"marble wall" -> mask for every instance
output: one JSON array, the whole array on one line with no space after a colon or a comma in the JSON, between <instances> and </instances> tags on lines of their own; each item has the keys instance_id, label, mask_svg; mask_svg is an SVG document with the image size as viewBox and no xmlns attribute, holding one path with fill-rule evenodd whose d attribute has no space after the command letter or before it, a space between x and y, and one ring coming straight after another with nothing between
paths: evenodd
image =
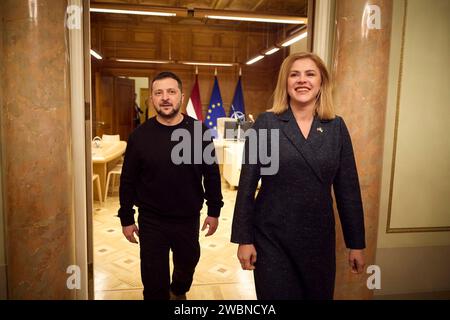
<instances>
[{"instance_id":1,"label":"marble wall","mask_svg":"<svg viewBox=\"0 0 450 320\"><path fill-rule=\"evenodd\" d=\"M349 129L353 142L360 180L365 214L366 240L366 265L374 264L377 244L377 235L383 152L383 146L388 82L388 70L392 8L392 0L376 0L368 2L364 0L344 0L336 2L336 25L333 76L335 83L335 101L337 114L343 117ZM335 299L370 299L373 292L369 291L366 286L367 279L370 275L365 272L356 276L350 273L347 260L347 250L344 245L341 232L338 232L336 290Z\"/></svg>"},{"instance_id":2,"label":"marble wall","mask_svg":"<svg viewBox=\"0 0 450 320\"><path fill-rule=\"evenodd\" d=\"M2 168L3 168L1 160L3 145L4 144L0 143L0 300L6 299L6 263L5 254L4 231L4 221L3 198L3 193L2 182L4 174ZM3 105L3 40L1 36L0 37L0 110ZM3 4L0 0L0 35L3 34ZM0 142L2 139L2 131L1 127L2 115L0 111Z\"/></svg>"},{"instance_id":3,"label":"marble wall","mask_svg":"<svg viewBox=\"0 0 450 320\"><path fill-rule=\"evenodd\" d=\"M68 266L74 264L74 224L72 190L72 178L70 160L71 141L70 132L70 90L68 84L69 69L68 63L65 22L66 1L54 0L41 1L7 0L3 2L4 27L2 31L4 68L3 72L4 96L1 107L2 117L4 155L3 170L8 173L4 178L4 188L7 192L4 201L6 221L6 238L8 273L8 299L70 299L74 297L74 290L69 290L66 285Z\"/></svg>"}]
</instances>

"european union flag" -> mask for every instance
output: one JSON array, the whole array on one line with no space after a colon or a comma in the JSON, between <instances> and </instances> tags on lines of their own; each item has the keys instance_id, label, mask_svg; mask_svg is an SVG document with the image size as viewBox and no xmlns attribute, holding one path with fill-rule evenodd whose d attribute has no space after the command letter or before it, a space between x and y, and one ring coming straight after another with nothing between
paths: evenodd
<instances>
[{"instance_id":1,"label":"european union flag","mask_svg":"<svg viewBox=\"0 0 450 320\"><path fill-rule=\"evenodd\" d=\"M214 138L218 138L217 129L217 119L222 117L226 117L226 114L223 105L220 91L217 77L215 75L214 85L206 117L204 121L205 125L212 130L212 135Z\"/></svg>"},{"instance_id":2,"label":"european union flag","mask_svg":"<svg viewBox=\"0 0 450 320\"><path fill-rule=\"evenodd\" d=\"M243 94L241 82L241 78L239 75L239 78L234 94L229 116L232 118L239 119L243 121L245 120L245 108Z\"/></svg>"}]
</instances>

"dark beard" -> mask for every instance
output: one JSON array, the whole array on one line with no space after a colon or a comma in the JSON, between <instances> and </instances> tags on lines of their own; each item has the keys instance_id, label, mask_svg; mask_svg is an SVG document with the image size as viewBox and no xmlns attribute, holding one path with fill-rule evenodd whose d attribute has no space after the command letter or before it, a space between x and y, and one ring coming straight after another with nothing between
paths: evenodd
<instances>
[{"instance_id":1,"label":"dark beard","mask_svg":"<svg viewBox=\"0 0 450 320\"><path fill-rule=\"evenodd\" d=\"M167 114L167 113L162 112L162 108L155 108L156 111L159 116L165 119L172 119L176 117L180 110L181 104L180 102L176 107L172 108L171 112Z\"/></svg>"}]
</instances>

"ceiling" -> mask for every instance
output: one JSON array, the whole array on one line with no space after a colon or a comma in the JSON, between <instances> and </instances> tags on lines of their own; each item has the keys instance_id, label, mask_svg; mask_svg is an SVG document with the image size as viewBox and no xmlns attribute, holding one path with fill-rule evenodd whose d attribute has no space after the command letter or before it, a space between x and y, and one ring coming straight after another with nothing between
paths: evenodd
<instances>
[{"instance_id":1,"label":"ceiling","mask_svg":"<svg viewBox=\"0 0 450 320\"><path fill-rule=\"evenodd\" d=\"M218 14L236 12L252 16L259 15L266 17L307 17L307 8L308 0L183 0L90 0L91 7L99 6L116 9L143 9L166 9L173 8L178 9L183 12L175 17L162 17L122 14L95 13L91 11L91 24L94 29L92 47L107 53L110 58L124 56L131 58L139 58L148 57L152 59L166 58L171 53L166 50L176 50L177 42L182 42L187 38L194 40L184 44L190 48L186 49L199 55L198 59L210 61L237 61L241 63L264 47L266 43L273 42L290 34L293 30L297 30L302 25L259 22L216 20L194 16L190 13L205 9L214 11ZM227 40L213 40L215 48L221 50L220 54L201 54L201 50L211 51L211 49L202 47L194 47L195 39L201 36L204 32L215 33L215 37L229 37L234 35L229 32L236 32L241 35L248 34L247 38L236 36L228 55L226 47ZM147 34L145 42L128 40L133 39L142 34L142 30L154 30L155 35ZM162 35L172 33L172 45L167 49L163 49L166 45ZM113 29L124 34L121 39L111 35ZM180 54L174 56L187 56L193 59L192 54Z\"/></svg>"},{"instance_id":2,"label":"ceiling","mask_svg":"<svg viewBox=\"0 0 450 320\"><path fill-rule=\"evenodd\" d=\"M197 9L218 10L216 12L231 11L241 12L254 15L277 16L307 17L307 8L308 0L201 0L192 1L188 0L109 0L91 0L91 6L100 5L104 5L112 8L120 6L159 8L169 8L190 9L194 12ZM236 28L244 28L254 30L261 29L274 32L283 29L291 30L294 25L287 24L231 21L223 20L200 19L187 16L167 17L169 18L131 15L103 14L94 13L92 15L93 19L107 20L112 21L131 21L134 23L144 23L149 21L161 23L180 24L201 24L209 26Z\"/></svg>"},{"instance_id":3,"label":"ceiling","mask_svg":"<svg viewBox=\"0 0 450 320\"><path fill-rule=\"evenodd\" d=\"M198 8L205 9L228 10L243 11L278 15L307 16L307 4L308 0L224 0L198 0L194 1L186 0L115 0L92 0L91 3L94 4L107 3L152 6L159 6L185 8Z\"/></svg>"}]
</instances>

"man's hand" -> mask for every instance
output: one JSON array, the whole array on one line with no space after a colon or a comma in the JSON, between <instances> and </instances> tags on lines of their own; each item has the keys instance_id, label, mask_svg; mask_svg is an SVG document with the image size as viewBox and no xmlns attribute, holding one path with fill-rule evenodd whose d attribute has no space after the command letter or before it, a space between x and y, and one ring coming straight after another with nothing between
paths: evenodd
<instances>
[{"instance_id":1,"label":"man's hand","mask_svg":"<svg viewBox=\"0 0 450 320\"><path fill-rule=\"evenodd\" d=\"M205 236L207 236L206 237L211 235L214 234L218 226L218 218L209 216L205 218L201 231L204 231L208 226L208 231Z\"/></svg>"},{"instance_id":2,"label":"man's hand","mask_svg":"<svg viewBox=\"0 0 450 320\"><path fill-rule=\"evenodd\" d=\"M352 273L356 273L358 274L363 272L364 270L365 265L365 261L362 249L350 249L349 253L349 257L348 259L351 270Z\"/></svg>"},{"instance_id":3,"label":"man's hand","mask_svg":"<svg viewBox=\"0 0 450 320\"><path fill-rule=\"evenodd\" d=\"M255 265L257 254L256 250L253 244L240 244L238 248L237 256L241 264L242 269L245 270L254 270L255 268L254 263Z\"/></svg>"},{"instance_id":4,"label":"man's hand","mask_svg":"<svg viewBox=\"0 0 450 320\"><path fill-rule=\"evenodd\" d=\"M133 243L138 243L134 235L135 232L137 237L139 237L139 230L136 224L131 225L122 227L122 231L127 240Z\"/></svg>"}]
</instances>

